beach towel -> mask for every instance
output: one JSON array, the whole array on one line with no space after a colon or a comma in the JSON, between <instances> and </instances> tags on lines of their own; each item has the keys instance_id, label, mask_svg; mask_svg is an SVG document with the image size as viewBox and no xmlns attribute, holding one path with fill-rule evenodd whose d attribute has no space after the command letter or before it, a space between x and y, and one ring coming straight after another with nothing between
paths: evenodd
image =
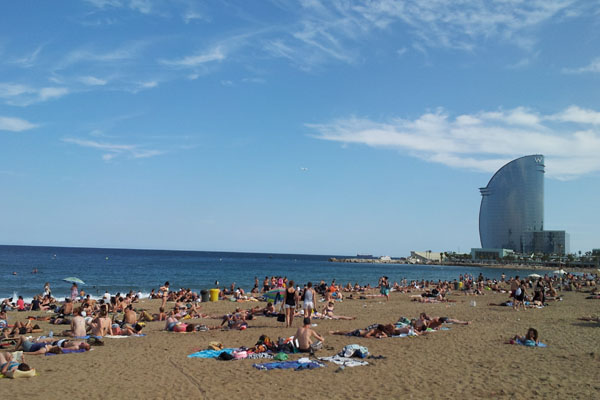
<instances>
[{"instance_id":1,"label":"beach towel","mask_svg":"<svg viewBox=\"0 0 600 400\"><path fill-rule=\"evenodd\" d=\"M218 350L204 350L193 353L187 356L189 358L214 358L218 357L221 353L225 352L229 354L232 354L234 350L239 350L236 348L224 348L226 349Z\"/></svg>"},{"instance_id":2,"label":"beach towel","mask_svg":"<svg viewBox=\"0 0 600 400\"><path fill-rule=\"evenodd\" d=\"M518 339L514 341L514 344L520 345L528 347L543 347L541 348L547 347L547 345L541 342L536 343L536 342L532 340L528 340L522 341L519 339Z\"/></svg>"},{"instance_id":3,"label":"beach towel","mask_svg":"<svg viewBox=\"0 0 600 400\"><path fill-rule=\"evenodd\" d=\"M258 364L253 364L254 367L260 370L285 369L293 369L297 371L300 370L313 369L318 368L325 367L325 364L317 361L312 361L307 358L303 358L297 361L289 361L273 362Z\"/></svg>"},{"instance_id":4,"label":"beach towel","mask_svg":"<svg viewBox=\"0 0 600 400\"><path fill-rule=\"evenodd\" d=\"M332 362L338 365L343 365L341 366L349 367L362 366L369 365L369 363L365 361L359 361L355 359L346 357L344 357L337 355L333 355L335 356L325 357L320 357L319 360L325 361Z\"/></svg>"},{"instance_id":5,"label":"beach towel","mask_svg":"<svg viewBox=\"0 0 600 400\"><path fill-rule=\"evenodd\" d=\"M133 337L143 337L147 335L145 334L135 334L133 335L108 335L104 336L104 338L117 339Z\"/></svg>"},{"instance_id":6,"label":"beach towel","mask_svg":"<svg viewBox=\"0 0 600 400\"><path fill-rule=\"evenodd\" d=\"M86 350L84 349L62 349L62 352L57 354L58 353L51 353L49 352L45 353L45 356L51 356L61 354L80 353L86 352Z\"/></svg>"}]
</instances>

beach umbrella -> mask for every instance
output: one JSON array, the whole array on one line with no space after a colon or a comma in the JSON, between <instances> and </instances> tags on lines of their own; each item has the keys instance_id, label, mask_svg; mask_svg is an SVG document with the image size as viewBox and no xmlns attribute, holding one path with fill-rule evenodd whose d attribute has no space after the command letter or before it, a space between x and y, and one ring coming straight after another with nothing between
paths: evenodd
<instances>
[{"instance_id":1,"label":"beach umbrella","mask_svg":"<svg viewBox=\"0 0 600 400\"><path fill-rule=\"evenodd\" d=\"M74 277L66 277L68 278L64 278L63 281L71 283L84 284L86 283L81 280L81 279Z\"/></svg>"},{"instance_id":2,"label":"beach umbrella","mask_svg":"<svg viewBox=\"0 0 600 400\"><path fill-rule=\"evenodd\" d=\"M277 288L269 291L263 294L263 296L267 301L271 299L274 303L277 299L277 302L282 301L283 301L285 294L285 288Z\"/></svg>"},{"instance_id":3,"label":"beach umbrella","mask_svg":"<svg viewBox=\"0 0 600 400\"><path fill-rule=\"evenodd\" d=\"M553 271L553 274L558 274L563 275L568 273L562 269L559 270L557 270Z\"/></svg>"},{"instance_id":4,"label":"beach umbrella","mask_svg":"<svg viewBox=\"0 0 600 400\"><path fill-rule=\"evenodd\" d=\"M529 275L528 276L528 277L533 278L540 278L541 276L539 274L533 273Z\"/></svg>"}]
</instances>

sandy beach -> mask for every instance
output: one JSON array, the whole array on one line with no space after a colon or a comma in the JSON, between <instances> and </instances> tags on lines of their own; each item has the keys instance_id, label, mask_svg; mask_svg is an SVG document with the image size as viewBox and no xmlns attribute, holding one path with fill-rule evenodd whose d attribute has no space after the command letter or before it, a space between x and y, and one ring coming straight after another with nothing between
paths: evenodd
<instances>
[{"instance_id":1,"label":"sandy beach","mask_svg":"<svg viewBox=\"0 0 600 400\"><path fill-rule=\"evenodd\" d=\"M246 331L215 331L191 333L164 332L164 322L149 322L144 330L147 336L122 339L105 339L105 344L85 353L50 356L30 356L26 359L37 371L38 376L27 379L0 379L0 392L3 398L52 399L84 397L91 399L122 398L169 399L192 398L298 398L304 394L317 398L510 398L522 399L537 398L595 398L600 392L600 327L598 323L578 321L576 317L600 314L600 300L586 300L586 293L562 292L563 301L550 303L546 308L515 311L508 307L488 306L508 299L507 294L489 293L484 296L450 295L457 303L425 304L412 302L409 294L392 293L388 304L383 297L360 300L347 299L336 305L336 314L358 316L354 321L316 320L315 330L325 337L325 346L316 356L333 355L346 345L355 343L367 347L372 355L384 355L385 359L368 360L371 365L340 370L333 363L319 369L300 371L286 370L260 371L251 365L262 360L219 361L212 359L187 358L188 354L207 348L209 341L221 341L225 347L253 346L262 333L275 339L293 335L301 320L294 320L294 329L286 329L274 318L258 317ZM449 329L414 338L369 339L329 335L327 331L363 328L372 323L392 323L401 316L416 317L422 310L433 316L445 316L472 321L469 326L449 325ZM536 327L547 348L531 348L503 343L516 334L524 335L528 327ZM202 303L203 311L210 314L230 312L237 306L248 308L260 303L236 303L220 301L215 303ZM160 300L143 300L135 307L157 311ZM19 313L12 311L8 316L10 322L40 313ZM215 326L219 321L212 319L200 319L194 321ZM41 321L40 326L47 335L50 325Z\"/></svg>"}]
</instances>

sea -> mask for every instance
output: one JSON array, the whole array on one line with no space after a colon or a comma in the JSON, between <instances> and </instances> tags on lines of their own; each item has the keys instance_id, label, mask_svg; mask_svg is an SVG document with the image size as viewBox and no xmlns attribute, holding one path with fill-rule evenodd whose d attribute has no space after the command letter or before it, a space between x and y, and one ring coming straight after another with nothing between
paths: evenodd
<instances>
[{"instance_id":1,"label":"sea","mask_svg":"<svg viewBox=\"0 0 600 400\"><path fill-rule=\"evenodd\" d=\"M337 284L355 283L376 285L380 276L388 276L391 282L406 280L453 280L466 273L477 276L481 273L486 277L498 280L504 271L507 277L511 275L527 276L532 271L511 269L506 271L494 268L442 265L419 265L328 262L330 257L344 258L339 255L319 255L155 250L21 246L0 246L0 299L22 295L27 303L34 295L43 293L44 283L49 282L54 298L61 299L69 296L71 283L65 282L65 278L76 277L86 283L79 287L96 299L107 291L111 294L126 293L132 290L145 296L169 280L171 289L189 288L197 292L209 288L229 286L233 283L247 290L252 289L256 276L261 287L265 276L284 276L300 285L312 281L314 285L324 279L328 284L335 278Z\"/></svg>"}]
</instances>

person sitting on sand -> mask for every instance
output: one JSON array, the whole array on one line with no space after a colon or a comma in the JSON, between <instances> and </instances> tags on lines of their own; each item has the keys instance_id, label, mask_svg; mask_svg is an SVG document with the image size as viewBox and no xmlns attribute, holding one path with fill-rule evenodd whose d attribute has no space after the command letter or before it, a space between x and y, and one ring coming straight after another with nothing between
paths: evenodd
<instances>
[{"instance_id":1,"label":"person sitting on sand","mask_svg":"<svg viewBox=\"0 0 600 400\"><path fill-rule=\"evenodd\" d=\"M124 312L124 316L123 321L124 324L135 325L137 322L137 313L133 310L133 306L130 304L125 308Z\"/></svg>"},{"instance_id":2,"label":"person sitting on sand","mask_svg":"<svg viewBox=\"0 0 600 400\"><path fill-rule=\"evenodd\" d=\"M533 328L529 328L525 336L522 336L516 335L508 342L512 344L513 344L518 341L522 343L526 345L527 341L534 342L536 345L539 344L538 336L538 332L537 330Z\"/></svg>"},{"instance_id":3,"label":"person sitting on sand","mask_svg":"<svg viewBox=\"0 0 600 400\"><path fill-rule=\"evenodd\" d=\"M298 342L298 352L311 352L313 343L312 338L313 336L321 342L324 342L324 338L319 335L318 333L311 329L311 322L310 318L306 317L303 320L303 326L298 328L295 335L295 338Z\"/></svg>"},{"instance_id":4,"label":"person sitting on sand","mask_svg":"<svg viewBox=\"0 0 600 400\"><path fill-rule=\"evenodd\" d=\"M31 369L28 364L24 363L24 357L21 363L20 363L13 359L13 355L9 352L0 352L0 374L7 376L9 374L17 370L25 372Z\"/></svg>"},{"instance_id":5,"label":"person sitting on sand","mask_svg":"<svg viewBox=\"0 0 600 400\"><path fill-rule=\"evenodd\" d=\"M81 315L82 311L79 306L75 311L75 315L71 321L71 329L61 332L65 336L78 337L82 337L86 336L86 323L84 317Z\"/></svg>"},{"instance_id":6,"label":"person sitting on sand","mask_svg":"<svg viewBox=\"0 0 600 400\"><path fill-rule=\"evenodd\" d=\"M90 324L91 330L91 334L94 336L100 336L100 337L108 335L113 335L112 328L112 322L108 314L108 307L105 305L103 305L100 310L99 316L92 320Z\"/></svg>"},{"instance_id":7,"label":"person sitting on sand","mask_svg":"<svg viewBox=\"0 0 600 400\"><path fill-rule=\"evenodd\" d=\"M336 315L334 313L334 303L335 302L331 301L324 306L322 313L323 317L325 318L337 320L353 320L357 317L342 316Z\"/></svg>"}]
</instances>

